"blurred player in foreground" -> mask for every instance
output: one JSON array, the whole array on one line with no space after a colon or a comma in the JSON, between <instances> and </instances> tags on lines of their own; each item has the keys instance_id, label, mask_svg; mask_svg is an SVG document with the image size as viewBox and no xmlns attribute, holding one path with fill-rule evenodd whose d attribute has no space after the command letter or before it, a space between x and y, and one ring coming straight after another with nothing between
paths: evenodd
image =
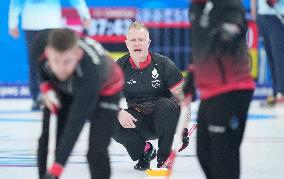
<instances>
[{"instance_id":1,"label":"blurred player in foreground","mask_svg":"<svg viewBox=\"0 0 284 179\"><path fill-rule=\"evenodd\" d=\"M200 93L201 102L199 108L198 114L197 145L197 155L202 168L205 174L208 179L238 179L240 174L240 147L245 127L249 105L252 98L255 85L250 73L248 49L246 42L246 38L247 26L245 18L245 12L239 0L228 0L224 1L214 0L192 0L192 5L190 11L190 16L192 25L190 38L191 36L192 59L184 90L184 94L191 94L195 84Z\"/></svg>"},{"instance_id":2,"label":"blurred player in foreground","mask_svg":"<svg viewBox=\"0 0 284 179\"><path fill-rule=\"evenodd\" d=\"M86 121L90 120L89 150L87 155L92 179L110 179L110 166L108 152L108 146L110 141L113 123L117 116L119 99L119 93L122 89L124 84L124 79L122 71L117 64L107 56L106 52L101 45L92 40L90 45L85 41L76 37L73 31L66 29L59 29L48 32L47 44L39 62L41 79L40 88L44 96L45 106L43 113L43 131L39 141L38 162L40 178L42 178L46 171L47 152L49 133L48 134L50 112L56 113L58 117L57 138L57 143L54 162L43 179L48 179L55 178L60 176L77 139Z\"/></svg>"}]
</instances>

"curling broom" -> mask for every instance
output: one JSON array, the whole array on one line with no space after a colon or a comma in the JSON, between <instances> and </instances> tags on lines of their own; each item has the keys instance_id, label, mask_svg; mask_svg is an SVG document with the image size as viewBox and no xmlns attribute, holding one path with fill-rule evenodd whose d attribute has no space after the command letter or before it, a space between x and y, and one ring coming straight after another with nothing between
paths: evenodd
<instances>
[{"instance_id":1,"label":"curling broom","mask_svg":"<svg viewBox=\"0 0 284 179\"><path fill-rule=\"evenodd\" d=\"M145 171L148 176L165 176L169 177L171 173L174 161L176 157L176 154L178 150L180 147L179 145L182 140L182 136L184 125L185 120L186 120L188 112L190 112L190 102L189 104L181 107L181 111L179 117L178 123L176 129L177 138L174 138L179 142L173 142L172 150L169 155L169 156L165 162L163 164L161 168L157 168L149 169ZM189 136L191 135L194 130L197 126L198 125L194 124L189 131Z\"/></svg>"}]
</instances>

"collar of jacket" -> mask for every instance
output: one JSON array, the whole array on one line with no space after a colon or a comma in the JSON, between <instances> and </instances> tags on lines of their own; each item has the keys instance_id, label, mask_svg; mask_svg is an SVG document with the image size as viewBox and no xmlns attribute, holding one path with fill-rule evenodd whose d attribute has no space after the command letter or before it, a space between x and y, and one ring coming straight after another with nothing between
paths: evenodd
<instances>
[{"instance_id":1,"label":"collar of jacket","mask_svg":"<svg viewBox=\"0 0 284 179\"><path fill-rule=\"evenodd\" d=\"M149 51L147 57L143 62L139 62L139 66L136 65L131 57L129 57L129 60L131 64L134 69L138 69L142 70L149 66L151 62L152 58L150 54L150 53Z\"/></svg>"}]
</instances>

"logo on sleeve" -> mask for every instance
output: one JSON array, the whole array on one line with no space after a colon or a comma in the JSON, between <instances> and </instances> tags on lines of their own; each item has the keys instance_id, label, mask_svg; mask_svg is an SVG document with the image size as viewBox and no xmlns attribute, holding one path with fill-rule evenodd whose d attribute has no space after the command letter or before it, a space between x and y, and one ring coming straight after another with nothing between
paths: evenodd
<instances>
[{"instance_id":1,"label":"logo on sleeve","mask_svg":"<svg viewBox=\"0 0 284 179\"><path fill-rule=\"evenodd\" d=\"M159 76L158 72L155 67L152 72L152 78L155 79L151 81L152 85L152 87L156 88L161 87L161 81L157 79Z\"/></svg>"}]
</instances>

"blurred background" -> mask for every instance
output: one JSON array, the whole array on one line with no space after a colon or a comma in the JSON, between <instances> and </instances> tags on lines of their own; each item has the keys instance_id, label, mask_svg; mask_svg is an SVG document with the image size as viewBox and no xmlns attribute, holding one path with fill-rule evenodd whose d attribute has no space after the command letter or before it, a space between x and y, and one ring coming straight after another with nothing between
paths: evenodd
<instances>
[{"instance_id":1,"label":"blurred background","mask_svg":"<svg viewBox=\"0 0 284 179\"><path fill-rule=\"evenodd\" d=\"M106 0L102 1L90 0L86 0L88 6L89 6L93 21L91 30L89 31L89 35L103 44L104 47L109 50L114 59L121 57L127 51L124 41L127 29L131 22L136 20L145 23L150 31L151 45L150 50L169 56L181 70L185 70L190 58L190 48L189 41L190 21L188 15L188 9L190 5L187 0L149 0L145 1L131 0ZM0 33L0 98L26 98L30 96L28 88L28 69L26 49L23 32L19 40L15 40L8 35L8 18L9 0L0 0L0 20L1 24ZM248 44L250 48L251 66L251 72L257 83L258 87L255 93L255 99L263 98L271 93L271 79L261 38L258 34L258 31L255 22L250 21L250 7L249 0L242 0L247 12L247 16L249 28L247 39ZM66 26L71 28L82 33L79 17L74 9L70 7L67 0L62 0L62 10L63 18L62 20Z\"/></svg>"}]
</instances>

